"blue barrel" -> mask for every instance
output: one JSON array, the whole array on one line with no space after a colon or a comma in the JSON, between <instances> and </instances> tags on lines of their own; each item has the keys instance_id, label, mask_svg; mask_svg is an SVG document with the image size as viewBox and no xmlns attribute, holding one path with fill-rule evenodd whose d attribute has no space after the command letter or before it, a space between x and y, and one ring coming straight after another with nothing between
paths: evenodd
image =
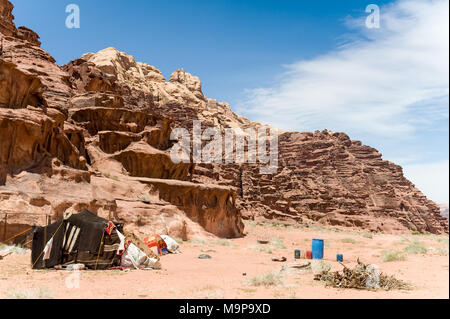
<instances>
[{"instance_id":1,"label":"blue barrel","mask_svg":"<svg viewBox=\"0 0 450 319\"><path fill-rule=\"evenodd\" d=\"M337 261L339 262L343 262L343 255L341 254L337 254Z\"/></svg>"},{"instance_id":2,"label":"blue barrel","mask_svg":"<svg viewBox=\"0 0 450 319\"><path fill-rule=\"evenodd\" d=\"M312 242L312 258L315 259L323 259L324 245L324 241L321 239L313 239Z\"/></svg>"}]
</instances>

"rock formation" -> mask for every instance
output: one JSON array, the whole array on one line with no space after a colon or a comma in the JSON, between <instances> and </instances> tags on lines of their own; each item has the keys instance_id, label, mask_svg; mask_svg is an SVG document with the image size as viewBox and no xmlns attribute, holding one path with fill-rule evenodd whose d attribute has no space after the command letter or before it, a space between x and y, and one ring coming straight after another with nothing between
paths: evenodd
<instances>
[{"instance_id":1,"label":"rock formation","mask_svg":"<svg viewBox=\"0 0 450 319\"><path fill-rule=\"evenodd\" d=\"M54 59L41 48L38 35L25 27L16 28L13 22L12 5L7 0L0 0L1 25L0 89L0 218L6 218L7 228L1 227L0 241L32 225L43 225L62 216L67 211L79 211L86 208L106 218L125 222L126 228L143 235L153 232L163 233L187 239L197 236L211 236L234 237L243 235L243 226L240 213L235 205L236 195L231 187L193 183L189 182L193 169L193 164L173 163L169 155L171 145L170 136L172 119L152 110L154 103L150 88L138 85L142 83L165 82L160 72L152 67L134 62L132 57L114 54L99 60L92 57L98 67L87 58L73 61L63 68L56 65ZM135 73L143 76L131 83Z\"/></svg>"},{"instance_id":2,"label":"rock formation","mask_svg":"<svg viewBox=\"0 0 450 319\"><path fill-rule=\"evenodd\" d=\"M439 204L440 210L442 216L448 219L449 217L449 205L447 204Z\"/></svg>"},{"instance_id":3,"label":"rock formation","mask_svg":"<svg viewBox=\"0 0 450 319\"><path fill-rule=\"evenodd\" d=\"M242 168L242 196L249 210L257 207L267 218L282 219L309 219L326 224L358 227L374 231L394 232L405 229L436 233L448 230L447 222L440 217L437 205L430 201L403 176L402 167L383 160L381 154L376 150L357 141L352 141L346 134L322 131L313 133L284 133L279 136L279 171L272 176L258 176L257 169L246 167Z\"/></svg>"},{"instance_id":4,"label":"rock formation","mask_svg":"<svg viewBox=\"0 0 450 319\"><path fill-rule=\"evenodd\" d=\"M0 0L0 33L6 36L13 36L16 32L16 28L14 23L13 22L14 16L12 15L13 5L7 0Z\"/></svg>"},{"instance_id":5,"label":"rock formation","mask_svg":"<svg viewBox=\"0 0 450 319\"><path fill-rule=\"evenodd\" d=\"M254 218L263 217L269 219L301 222L316 221L327 224L364 228L373 231L383 231L392 232L408 230L437 233L448 231L448 223L440 217L438 205L429 200L404 177L401 167L384 160L378 151L357 141L352 141L346 134L325 131L312 133L282 132L279 136L279 169L275 175L261 175L257 165L218 164L201 164L194 167L193 180L198 182L213 183L235 187L238 193L237 203L246 218ZM169 82L164 82L159 76L153 75L150 80L143 78L140 69L144 68L143 63L136 63L132 57L109 47L95 54L91 53L83 56L122 85L128 85L142 94L147 94L148 107L160 114L168 114L174 121L173 126L191 128L193 119L201 120L203 127L211 126L221 128L259 128L261 124L252 122L231 112L228 105L205 98L202 92L200 80L183 70L176 70L171 76ZM155 74L161 74L152 66L146 66Z\"/></svg>"},{"instance_id":6,"label":"rock formation","mask_svg":"<svg viewBox=\"0 0 450 319\"><path fill-rule=\"evenodd\" d=\"M13 22L12 5L6 0L0 0L0 37L2 45L0 53L0 218L8 212L8 226L15 231L33 224L43 225L48 215L54 221L67 211L77 211L87 208L106 218L125 222L126 227L143 235L153 231L187 239L196 236L211 236L234 237L243 235L241 216L252 219L262 218L296 224L313 222L362 228L374 231L400 232L413 230L436 233L448 232L448 220L439 215L439 206L430 201L403 176L401 167L384 160L377 150L350 139L346 134L325 131L311 133L279 132L279 170L273 175L261 175L257 164L211 164L173 163L169 155L174 142L170 140L171 130L176 127L191 129L193 120L202 120L202 127L233 128L241 129L267 127L233 113L228 104L204 97L200 79L180 69L175 71L168 82L157 68L136 61L130 56L113 48L87 54L61 67L55 64L55 60L41 48L38 35L25 27L16 28ZM7 237L0 228L0 239Z\"/></svg>"}]
</instances>

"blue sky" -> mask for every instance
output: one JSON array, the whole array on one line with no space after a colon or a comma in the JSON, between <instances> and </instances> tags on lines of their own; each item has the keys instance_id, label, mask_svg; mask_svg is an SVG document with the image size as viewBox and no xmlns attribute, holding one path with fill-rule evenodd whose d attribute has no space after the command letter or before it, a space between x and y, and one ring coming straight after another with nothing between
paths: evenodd
<instances>
[{"instance_id":1,"label":"blue sky","mask_svg":"<svg viewBox=\"0 0 450 319\"><path fill-rule=\"evenodd\" d=\"M155 65L168 78L175 69L182 67L187 71L196 74L202 80L204 92L210 97L233 103L238 102L244 89L272 83L275 75L281 71L280 66L304 58L310 58L334 48L340 41L340 36L348 30L343 23L346 15L362 15L366 6L360 1L326 1L322 2L308 1L258 1L173 0L169 1L137 0L127 2L120 0L73 0L69 1L55 0L36 1L24 0L12 0L15 6L16 24L29 26L40 35L44 48L52 54L60 65L79 57L86 52L95 52L110 46L134 56L136 60ZM81 12L81 28L69 30L65 26L65 8L70 2L79 5Z\"/></svg>"},{"instance_id":2,"label":"blue sky","mask_svg":"<svg viewBox=\"0 0 450 319\"><path fill-rule=\"evenodd\" d=\"M111 46L134 56L136 60L156 66L168 78L175 69L181 68L200 77L206 96L230 103L233 110L255 120L289 130L307 131L326 128L335 131L344 131L352 137L380 150L385 158L403 166L406 174L428 197L438 202L448 202L448 0L355 1L216 1L212 0L132 1L47 0L43 1L13 0L16 25L24 25L33 29L41 36L42 46L54 56L58 64L64 64L88 52L95 52ZM79 5L81 12L81 29L67 29L65 25L65 6L71 3ZM376 3L381 9L381 24L379 29L367 29L364 22L367 15L364 8L371 3Z\"/></svg>"}]
</instances>

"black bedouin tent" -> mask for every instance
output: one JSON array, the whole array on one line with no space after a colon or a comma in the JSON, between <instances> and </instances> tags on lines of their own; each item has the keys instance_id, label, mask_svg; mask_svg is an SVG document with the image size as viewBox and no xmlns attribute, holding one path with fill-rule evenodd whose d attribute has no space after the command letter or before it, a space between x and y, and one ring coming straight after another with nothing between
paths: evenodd
<instances>
[{"instance_id":1,"label":"black bedouin tent","mask_svg":"<svg viewBox=\"0 0 450 319\"><path fill-rule=\"evenodd\" d=\"M115 224L110 234L106 230L110 222L85 209L80 214L65 214L63 218L45 227L36 227L33 234L32 253L32 268L37 269L52 268L58 265L65 266L72 264L84 264L87 268L94 269L106 269L110 267L117 266L120 262L120 257L116 255L120 242L117 232L117 227L121 228L122 224Z\"/></svg>"}]
</instances>

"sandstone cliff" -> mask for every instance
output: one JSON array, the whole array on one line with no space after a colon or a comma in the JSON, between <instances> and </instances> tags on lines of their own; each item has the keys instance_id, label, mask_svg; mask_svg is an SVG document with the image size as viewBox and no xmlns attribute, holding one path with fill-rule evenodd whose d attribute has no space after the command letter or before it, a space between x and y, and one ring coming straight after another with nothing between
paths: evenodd
<instances>
[{"instance_id":1,"label":"sandstone cliff","mask_svg":"<svg viewBox=\"0 0 450 319\"><path fill-rule=\"evenodd\" d=\"M108 63L98 66L85 60L77 60L62 68L56 65L54 59L40 47L37 34L25 27L15 28L10 1L0 0L0 38L2 45L0 55L0 218L9 225L0 229L0 241L32 225L41 225L61 217L66 211L79 211L86 208L106 218L124 222L127 228L143 235L153 232L164 233L185 239L200 236L236 237L243 234L243 226L240 214L235 205L236 197L234 190L229 187L188 182L194 169L192 164L174 164L169 158L171 119L152 110L151 88L137 85L143 80L164 82L164 77L153 67L135 63L133 59L119 61L125 65L114 74L114 58L103 59ZM133 84L125 72L134 64L142 77ZM179 89L177 84L170 84L173 90Z\"/></svg>"},{"instance_id":2,"label":"sandstone cliff","mask_svg":"<svg viewBox=\"0 0 450 319\"><path fill-rule=\"evenodd\" d=\"M170 132L175 127L191 128L193 119L201 120L203 127L232 128L251 128L266 127L233 113L228 104L204 97L200 79L180 69L175 71L167 81L156 67L135 61L131 56L112 48L88 54L61 67L57 66L53 58L41 48L36 34L28 29L15 27L9 1L0 0L0 34L2 45L0 60L0 214L10 213L8 224L24 226L35 223L44 223L42 216L49 215L55 220L66 211L87 208L107 218L124 221L128 226L143 234L154 231L185 238L211 234L226 237L243 235L241 215L253 219L263 218L292 223L318 222L327 224L358 227L374 231L400 232L413 230L436 233L448 232L448 220L440 216L438 206L427 198L404 177L401 167L384 160L377 150L350 139L346 134L325 131L312 133L279 132L279 168L274 175L261 175L257 165L241 164L174 164L168 155L174 141L170 141Z\"/></svg>"},{"instance_id":3,"label":"sandstone cliff","mask_svg":"<svg viewBox=\"0 0 450 319\"><path fill-rule=\"evenodd\" d=\"M327 224L358 227L374 231L399 232L409 230L438 233L448 231L448 222L440 216L438 206L427 198L410 182L404 177L401 167L384 160L378 151L357 141L352 141L346 134L325 131L312 133L281 132L279 136L279 169L275 175L261 175L256 165L230 165L204 164L196 165L192 179L198 182L215 183L234 186L239 194L238 203L246 218L257 218L262 216L268 219L303 222L316 221ZM155 67L135 62L133 58L112 48L108 48L97 53L84 55L84 59L89 61L122 85L128 85L133 89L149 95L147 107L161 114L166 114L174 120L173 126L191 128L193 119L201 119L203 127L212 126L220 128L255 128L263 126L233 113L227 104L221 103L205 98L201 90L201 81L183 70L176 70L171 76L169 82L165 82L161 74ZM153 72L151 76L143 77L144 69Z\"/></svg>"}]
</instances>

